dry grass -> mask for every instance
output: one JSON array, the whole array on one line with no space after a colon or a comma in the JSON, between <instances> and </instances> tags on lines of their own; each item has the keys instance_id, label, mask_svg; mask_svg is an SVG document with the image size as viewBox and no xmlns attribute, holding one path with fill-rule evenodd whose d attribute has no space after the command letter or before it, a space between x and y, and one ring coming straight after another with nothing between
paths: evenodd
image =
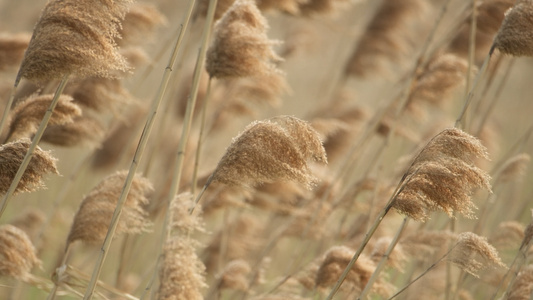
<instances>
[{"instance_id":1,"label":"dry grass","mask_svg":"<svg viewBox=\"0 0 533 300\"><path fill-rule=\"evenodd\" d=\"M70 0L0 2L0 95L7 104L0 147L0 191L6 195L30 146L30 139L41 140L5 211L0 216L0 299L172 299L241 300L336 299L366 299L530 299L532 292L531 156L532 152L529 87L531 46L532 0L427 1L253 0L218 1L213 22L203 41L200 33L209 22L207 0L197 2L189 19L183 15L190 1ZM56 106L51 108L54 90L70 76ZM50 114L49 125L42 133L38 129L45 115ZM195 60L205 55L205 68L195 70ZM175 52L171 47L184 27L182 39ZM147 119L153 121L149 130L140 130Z\"/></svg>"}]
</instances>

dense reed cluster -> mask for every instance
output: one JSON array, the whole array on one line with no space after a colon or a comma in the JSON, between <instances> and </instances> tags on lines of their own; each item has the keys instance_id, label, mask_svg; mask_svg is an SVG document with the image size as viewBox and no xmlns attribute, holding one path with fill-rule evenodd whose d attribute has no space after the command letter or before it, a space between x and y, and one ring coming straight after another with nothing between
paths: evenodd
<instances>
[{"instance_id":1,"label":"dense reed cluster","mask_svg":"<svg viewBox=\"0 0 533 300\"><path fill-rule=\"evenodd\" d=\"M529 95L533 41L533 0L356 0L204 0L192 1L76 0L0 1L0 97L3 109L0 126L0 299L258 300L357 299L533 299L533 235L531 174L532 130Z\"/></svg>"}]
</instances>

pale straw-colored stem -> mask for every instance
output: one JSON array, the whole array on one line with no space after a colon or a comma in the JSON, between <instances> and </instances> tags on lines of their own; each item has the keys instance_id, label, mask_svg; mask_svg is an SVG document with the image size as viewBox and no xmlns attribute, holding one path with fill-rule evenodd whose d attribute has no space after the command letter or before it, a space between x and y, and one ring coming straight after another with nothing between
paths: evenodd
<instances>
[{"instance_id":1,"label":"pale straw-colored stem","mask_svg":"<svg viewBox=\"0 0 533 300\"><path fill-rule=\"evenodd\" d=\"M402 234L408 223L409 218L405 216L393 239L390 243L383 256L373 273L369 279L363 290L358 298L359 299L365 299L371 290L374 283L379 277L379 275L383 269L389 258L391 254L398 242Z\"/></svg>"},{"instance_id":2,"label":"pale straw-colored stem","mask_svg":"<svg viewBox=\"0 0 533 300\"><path fill-rule=\"evenodd\" d=\"M395 298L420 279L433 269L449 255L457 245L456 243L454 246L450 248L448 252L435 262L427 269L422 273L414 279L411 281L396 293L387 300L389 300Z\"/></svg>"},{"instance_id":3,"label":"pale straw-colored stem","mask_svg":"<svg viewBox=\"0 0 533 300\"><path fill-rule=\"evenodd\" d=\"M18 81L13 87L11 91L10 96L7 103L6 103L4 111L2 117L0 121L0 135L1 137L8 118L10 110L11 112L11 107L14 101L15 96L18 85Z\"/></svg>"},{"instance_id":4,"label":"pale straw-colored stem","mask_svg":"<svg viewBox=\"0 0 533 300\"><path fill-rule=\"evenodd\" d=\"M67 267L66 263L70 255L72 243L69 243L65 249L61 262L59 266L56 270L54 276L57 280L54 280L54 285L47 298L47 300L54 300L60 284L63 277L64 277Z\"/></svg>"},{"instance_id":5,"label":"pale straw-colored stem","mask_svg":"<svg viewBox=\"0 0 533 300\"><path fill-rule=\"evenodd\" d=\"M152 103L149 114L142 133L120 196L117 203L112 219L93 272L91 278L84 296L84 300L92 299L99 276L116 230L125 201L130 190L133 179L147 144L150 133L161 102L164 97L170 78L172 70L178 55L190 18L195 0L189 1L189 8L186 20L182 26L182 30L177 39L167 65L164 71L162 79L156 95Z\"/></svg>"},{"instance_id":6,"label":"pale straw-colored stem","mask_svg":"<svg viewBox=\"0 0 533 300\"><path fill-rule=\"evenodd\" d=\"M189 135L192 122L192 118L200 84L200 80L204 67L207 48L213 22L216 5L217 0L211 0L209 4L207 15L202 36L201 44L197 58L190 95L187 103L180 140L177 151L177 155L175 163L171 186L166 199L167 207L163 223L158 253L159 253L156 265L154 269L150 280L142 295L141 300L145 297L152 288L158 273L159 264L163 255L164 246L170 237L171 232L170 225L172 222L172 201L178 192L183 166L185 150ZM190 10L187 16L187 23L192 15L192 10L195 0L189 2L190 6Z\"/></svg>"},{"instance_id":7,"label":"pale straw-colored stem","mask_svg":"<svg viewBox=\"0 0 533 300\"><path fill-rule=\"evenodd\" d=\"M207 111L207 107L210 96L211 85L212 81L212 77L209 77L205 96L203 101L201 113L200 127L199 132L198 140L196 150L194 165L192 180L191 190L191 194L194 196L196 192L199 164L200 159L201 151L203 144L204 135Z\"/></svg>"},{"instance_id":8,"label":"pale straw-colored stem","mask_svg":"<svg viewBox=\"0 0 533 300\"><path fill-rule=\"evenodd\" d=\"M471 20L470 27L469 43L468 54L468 63L466 80L465 91L465 98L470 90L471 86L471 75L474 64L476 40L477 20L477 13L476 0L471 0L472 6Z\"/></svg>"},{"instance_id":9,"label":"pale straw-colored stem","mask_svg":"<svg viewBox=\"0 0 533 300\"><path fill-rule=\"evenodd\" d=\"M474 97L476 89L477 89L482 78L487 68L490 61L492 55L493 49L492 47L490 51L486 57L481 68L475 78L471 89L467 96L465 97L465 101L461 111L455 123L455 127L460 129L464 129L466 122L466 113Z\"/></svg>"},{"instance_id":10,"label":"pale straw-colored stem","mask_svg":"<svg viewBox=\"0 0 533 300\"><path fill-rule=\"evenodd\" d=\"M26 170L33 155L42 137L54 110L65 87L69 79L69 75L67 73L62 79L47 110L44 115L38 128L27 151L23 160L10 186L3 198L0 211L0 217L2 216L21 179Z\"/></svg>"}]
</instances>

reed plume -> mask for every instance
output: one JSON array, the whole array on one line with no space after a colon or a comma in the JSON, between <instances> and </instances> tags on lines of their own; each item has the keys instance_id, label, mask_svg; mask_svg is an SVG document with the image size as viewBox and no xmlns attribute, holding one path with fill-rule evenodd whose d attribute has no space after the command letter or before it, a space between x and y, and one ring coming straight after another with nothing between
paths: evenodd
<instances>
[{"instance_id":1,"label":"reed plume","mask_svg":"<svg viewBox=\"0 0 533 300\"><path fill-rule=\"evenodd\" d=\"M249 264L245 260L240 259L229 261L219 275L216 276L219 283L217 288L220 290L227 289L245 291L249 288L248 277L252 270Z\"/></svg>"},{"instance_id":2,"label":"reed plume","mask_svg":"<svg viewBox=\"0 0 533 300\"><path fill-rule=\"evenodd\" d=\"M293 117L279 117L270 120L254 122L247 126L242 133L235 137L224 155L221 159L207 184L211 181L224 183L229 185L252 186L259 184L282 180L296 181L310 188L315 184L316 180L311 174L307 161L315 161L326 164L326 156L317 132L306 122Z\"/></svg>"},{"instance_id":3,"label":"reed plume","mask_svg":"<svg viewBox=\"0 0 533 300\"><path fill-rule=\"evenodd\" d=\"M388 64L401 62L412 49L412 35L413 30L410 25L416 14L424 12L426 5L425 1L415 0L400 1L390 0L384 1L376 14L368 25L364 34L358 43L347 63L344 71L347 76L351 75L359 77L362 77L386 71Z\"/></svg>"},{"instance_id":4,"label":"reed plume","mask_svg":"<svg viewBox=\"0 0 533 300\"><path fill-rule=\"evenodd\" d=\"M306 1L301 1L299 4L299 11L301 15L308 16L313 16L318 15L331 14L337 11L342 4L346 4L348 1L344 0L310 0Z\"/></svg>"},{"instance_id":5,"label":"reed plume","mask_svg":"<svg viewBox=\"0 0 533 300\"><path fill-rule=\"evenodd\" d=\"M214 19L215 21L220 19L224 14L232 5L236 0L221 0L217 1L216 7L214 15ZM204 17L208 14L207 13L209 2L211 0L197 0L198 3L196 12L196 16L200 16Z\"/></svg>"},{"instance_id":6,"label":"reed plume","mask_svg":"<svg viewBox=\"0 0 533 300\"><path fill-rule=\"evenodd\" d=\"M488 53L493 42L494 37L500 26L504 17L504 13L517 1L514 0L483 0L485 1L480 1L476 8L476 19L475 50L475 57L474 62L479 65ZM448 51L463 58L467 58L470 45L470 35L472 23L472 13L467 19L466 19L457 33L448 46Z\"/></svg>"},{"instance_id":7,"label":"reed plume","mask_svg":"<svg viewBox=\"0 0 533 300\"><path fill-rule=\"evenodd\" d=\"M41 262L36 255L36 251L27 234L20 229L12 225L5 224L0 227L0 276L9 276L24 281L29 278L32 267L40 266Z\"/></svg>"},{"instance_id":8,"label":"reed plume","mask_svg":"<svg viewBox=\"0 0 533 300\"><path fill-rule=\"evenodd\" d=\"M253 76L261 74L267 74L271 72L278 72L274 63L282 59L272 50L272 46L279 42L269 40L266 34L268 27L266 19L264 18L253 0L237 0L225 13L221 19L215 24L214 35L214 40L207 52L206 68L211 78L238 77L242 77Z\"/></svg>"},{"instance_id":9,"label":"reed plume","mask_svg":"<svg viewBox=\"0 0 533 300\"><path fill-rule=\"evenodd\" d=\"M39 147L37 147L32 159L29 164L14 192L16 194L22 192L30 192L42 187L44 187L43 176L50 173L55 174L59 174L56 165L56 159L48 152L43 150ZM29 139L22 139L16 141L4 144L0 148L0 163L2 166L0 169L0 193L5 194L9 188L18 169L30 145Z\"/></svg>"},{"instance_id":10,"label":"reed plume","mask_svg":"<svg viewBox=\"0 0 533 300\"><path fill-rule=\"evenodd\" d=\"M519 272L513 285L506 299L511 300L526 300L530 299L531 295L533 292L533 265L528 265Z\"/></svg>"},{"instance_id":11,"label":"reed plume","mask_svg":"<svg viewBox=\"0 0 533 300\"><path fill-rule=\"evenodd\" d=\"M76 214L67 239L67 245L79 240L89 244L101 244L106 236L119 196L122 190L123 184L128 172L126 171L119 171L106 177L84 197ZM136 234L146 231L151 225L147 218L148 216L145 207L149 201L147 197L152 190L152 186L149 180L137 174L132 183L130 192L126 200L122 215L117 227L116 234Z\"/></svg>"},{"instance_id":12,"label":"reed plume","mask_svg":"<svg viewBox=\"0 0 533 300\"><path fill-rule=\"evenodd\" d=\"M43 10L37 23L17 76L16 83L23 77L35 81L44 81L56 78L60 78L67 74L72 74L81 77L95 76L114 77L116 71L124 72L128 70L127 63L118 51L114 40L118 35L118 29L131 0L106 1L102 0L81 1L69 0L57 0L48 2Z\"/></svg>"},{"instance_id":13,"label":"reed plume","mask_svg":"<svg viewBox=\"0 0 533 300\"><path fill-rule=\"evenodd\" d=\"M160 26L167 24L167 19L157 8L154 4L148 3L135 3L130 6L123 20L119 29L119 33L120 39L116 40L120 46L145 43L150 40L150 38L154 33L155 29Z\"/></svg>"},{"instance_id":14,"label":"reed plume","mask_svg":"<svg viewBox=\"0 0 533 300\"><path fill-rule=\"evenodd\" d=\"M51 144L64 147L72 147L82 145L98 148L105 136L105 130L102 124L94 118L81 116L74 119L72 123L48 126L43 135L42 141Z\"/></svg>"},{"instance_id":15,"label":"reed plume","mask_svg":"<svg viewBox=\"0 0 533 300\"><path fill-rule=\"evenodd\" d=\"M511 9L506 12L501 26L494 39L493 47L505 54L516 56L533 56L533 37L530 33L532 28L533 20L533 2L528 0L519 0Z\"/></svg>"},{"instance_id":16,"label":"reed plume","mask_svg":"<svg viewBox=\"0 0 533 300\"><path fill-rule=\"evenodd\" d=\"M24 51L28 46L31 35L23 33L18 34L0 34L0 70L5 70L12 67L17 66L21 62L24 55Z\"/></svg>"},{"instance_id":17,"label":"reed plume","mask_svg":"<svg viewBox=\"0 0 533 300\"><path fill-rule=\"evenodd\" d=\"M427 219L429 211L442 210L452 217L456 212L472 219L475 206L471 200L471 194L475 188L484 188L490 191L489 175L473 164L473 158L487 158L486 148L476 138L456 128L446 129L437 135L423 148L405 174L402 180L405 179L403 186L394 199L392 206L400 212L416 220L423 221Z\"/></svg>"},{"instance_id":18,"label":"reed plume","mask_svg":"<svg viewBox=\"0 0 533 300\"><path fill-rule=\"evenodd\" d=\"M94 77L90 77L69 85L64 93L71 95L74 102L84 108L90 109L100 113L109 112L119 116L123 111L126 105L132 103L132 96L123 86L121 81L116 79Z\"/></svg>"},{"instance_id":19,"label":"reed plume","mask_svg":"<svg viewBox=\"0 0 533 300\"><path fill-rule=\"evenodd\" d=\"M6 140L17 140L23 138L31 138L36 131L42 119L50 105L54 96L52 95L44 95L42 96L33 96L17 104L10 113L10 118L9 129ZM49 121L49 125L61 125L73 122L74 118L79 117L82 113L80 108L72 102L72 98L65 95L61 95Z\"/></svg>"},{"instance_id":20,"label":"reed plume","mask_svg":"<svg viewBox=\"0 0 533 300\"><path fill-rule=\"evenodd\" d=\"M478 273L482 270L491 267L505 267L499 256L497 251L493 246L488 243L486 238L482 237L471 232L467 232L459 234L457 243L448 256L448 260L455 264L464 271L476 277L479 277Z\"/></svg>"},{"instance_id":21,"label":"reed plume","mask_svg":"<svg viewBox=\"0 0 533 300\"><path fill-rule=\"evenodd\" d=\"M264 11L273 10L278 10L289 14L296 15L300 12L300 6L310 1L308 0L257 0L257 6L260 10Z\"/></svg>"},{"instance_id":22,"label":"reed plume","mask_svg":"<svg viewBox=\"0 0 533 300\"><path fill-rule=\"evenodd\" d=\"M44 213L37 209L32 208L26 210L15 218L10 221L9 223L14 226L24 231L30 238L30 239L34 241L42 226L45 222L46 218Z\"/></svg>"}]
</instances>

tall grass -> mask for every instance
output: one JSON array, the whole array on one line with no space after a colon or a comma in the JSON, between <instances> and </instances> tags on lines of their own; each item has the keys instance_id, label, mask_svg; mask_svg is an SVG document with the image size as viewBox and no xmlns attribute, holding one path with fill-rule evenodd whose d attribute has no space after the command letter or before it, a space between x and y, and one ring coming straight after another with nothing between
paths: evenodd
<instances>
[{"instance_id":1,"label":"tall grass","mask_svg":"<svg viewBox=\"0 0 533 300\"><path fill-rule=\"evenodd\" d=\"M0 1L0 94L4 109L0 123L0 190L3 201L0 217L0 299L531 299L533 295L531 252L533 233L530 160L532 150L529 88L533 2L529 0L393 0L371 1L325 0L207 0L134 2L128 0Z\"/></svg>"}]
</instances>

